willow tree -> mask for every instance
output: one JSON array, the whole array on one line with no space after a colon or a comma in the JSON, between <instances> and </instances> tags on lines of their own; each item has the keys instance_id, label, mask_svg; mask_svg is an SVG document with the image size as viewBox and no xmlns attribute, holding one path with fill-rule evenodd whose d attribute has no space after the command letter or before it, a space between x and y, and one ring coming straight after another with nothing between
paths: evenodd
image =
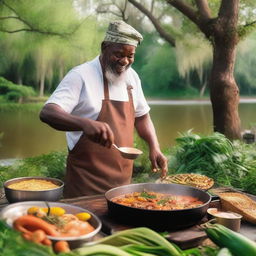
<instances>
[{"instance_id":1,"label":"willow tree","mask_svg":"<svg viewBox=\"0 0 256 256\"><path fill-rule=\"evenodd\" d=\"M101 34L96 28L96 22L95 18L84 15L78 12L78 8L76 8L73 0L60 0L56 1L46 0L42 1L38 0L24 0L20 1L6 0L0 0L0 39L0 47L5 50L0 53L0 58L8 60L4 65L0 62L2 74L12 67L16 67L17 77L20 82L27 71L23 69L29 68L25 64L28 59L32 61L34 70L30 70L30 76L34 78L35 82L39 84L39 95L43 97L47 80L49 85L54 74L59 73L59 79L62 79L64 74L71 66L79 64L89 58L90 58L92 53L95 53Z\"/></svg>"},{"instance_id":2,"label":"willow tree","mask_svg":"<svg viewBox=\"0 0 256 256\"><path fill-rule=\"evenodd\" d=\"M234 70L236 55L237 45L242 35L246 34L246 31L251 29L256 23L252 20L255 8L247 8L251 6L255 7L254 1L244 1L241 5L239 0L216 0L212 1L202 0L187 1L177 0L163 0L162 2L177 9L181 13L197 27L211 43L213 51L213 59L210 78L209 80L210 96L213 113L213 122L214 130L224 134L231 139L237 139L241 138L240 125L240 120L238 112L239 98L239 89L234 77ZM167 32L152 13L136 0L127 0L136 7L148 17L162 37L173 46L175 46L175 41L172 35Z\"/></svg>"}]
</instances>

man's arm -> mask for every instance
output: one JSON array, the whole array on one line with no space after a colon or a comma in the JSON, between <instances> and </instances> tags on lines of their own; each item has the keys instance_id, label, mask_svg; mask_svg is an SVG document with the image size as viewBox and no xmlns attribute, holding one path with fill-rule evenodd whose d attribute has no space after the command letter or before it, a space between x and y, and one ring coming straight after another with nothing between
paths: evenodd
<instances>
[{"instance_id":1,"label":"man's arm","mask_svg":"<svg viewBox=\"0 0 256 256\"><path fill-rule=\"evenodd\" d=\"M152 122L149 114L146 114L142 116L135 119L135 126L138 133L141 138L142 138L148 143L149 147L149 157L152 164L152 170L155 172L160 168L162 172L162 177L165 177L167 173L168 167L167 163L167 159L161 152L157 137L154 126Z\"/></svg>"},{"instance_id":2,"label":"man's arm","mask_svg":"<svg viewBox=\"0 0 256 256\"><path fill-rule=\"evenodd\" d=\"M96 121L86 118L84 118L70 114L64 111L59 105L50 103L44 106L40 113L40 117L41 121L46 123L52 127L58 130L65 131L83 131L88 138L94 142L110 148L114 140L114 136L112 131L108 124L103 122Z\"/></svg>"}]
</instances>

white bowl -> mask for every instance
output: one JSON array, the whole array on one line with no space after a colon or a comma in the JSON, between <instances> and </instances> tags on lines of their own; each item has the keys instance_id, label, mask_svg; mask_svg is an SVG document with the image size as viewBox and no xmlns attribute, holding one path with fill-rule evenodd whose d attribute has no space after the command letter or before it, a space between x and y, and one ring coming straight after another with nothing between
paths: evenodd
<instances>
[{"instance_id":1,"label":"white bowl","mask_svg":"<svg viewBox=\"0 0 256 256\"><path fill-rule=\"evenodd\" d=\"M99 219L96 215L89 211L85 209L80 207L62 203L54 202L47 202L50 207L60 207L65 209L66 213L75 214L81 212L88 212L92 217L87 221L96 229L88 234L82 235L78 237L60 237L46 236L54 242L62 240L67 241L72 249L76 248L87 242L92 241L96 234L98 234L101 229L102 225L101 221ZM14 203L9 205L2 209L0 213L0 219L4 219L9 226L12 227L13 221L19 217L26 214L28 209L33 206L40 207L47 207L46 203L42 201L29 201L25 202Z\"/></svg>"}]
</instances>

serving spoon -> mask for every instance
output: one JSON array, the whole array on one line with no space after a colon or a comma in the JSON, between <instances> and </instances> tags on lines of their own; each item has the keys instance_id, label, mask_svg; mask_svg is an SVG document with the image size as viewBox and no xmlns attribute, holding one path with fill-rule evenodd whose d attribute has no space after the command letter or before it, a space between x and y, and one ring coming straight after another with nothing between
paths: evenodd
<instances>
[{"instance_id":1,"label":"serving spoon","mask_svg":"<svg viewBox=\"0 0 256 256\"><path fill-rule=\"evenodd\" d=\"M112 145L118 150L123 158L130 159L135 159L144 152L141 151L141 150L131 147L119 147L115 144L113 143Z\"/></svg>"}]
</instances>

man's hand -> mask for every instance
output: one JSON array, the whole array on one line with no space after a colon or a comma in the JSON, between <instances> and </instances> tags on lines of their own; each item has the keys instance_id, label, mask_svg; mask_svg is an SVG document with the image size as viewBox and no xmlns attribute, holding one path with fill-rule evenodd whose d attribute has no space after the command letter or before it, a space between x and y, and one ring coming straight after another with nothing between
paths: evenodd
<instances>
[{"instance_id":1,"label":"man's hand","mask_svg":"<svg viewBox=\"0 0 256 256\"><path fill-rule=\"evenodd\" d=\"M86 123L83 130L85 134L90 140L103 146L106 147L110 148L112 145L114 141L114 136L112 130L107 123L103 122L86 119Z\"/></svg>"},{"instance_id":2,"label":"man's hand","mask_svg":"<svg viewBox=\"0 0 256 256\"><path fill-rule=\"evenodd\" d=\"M168 161L166 157L164 156L160 150L152 150L150 153L150 159L152 166L152 171L155 172L161 171L161 178L165 178L167 174L168 168Z\"/></svg>"}]
</instances>

